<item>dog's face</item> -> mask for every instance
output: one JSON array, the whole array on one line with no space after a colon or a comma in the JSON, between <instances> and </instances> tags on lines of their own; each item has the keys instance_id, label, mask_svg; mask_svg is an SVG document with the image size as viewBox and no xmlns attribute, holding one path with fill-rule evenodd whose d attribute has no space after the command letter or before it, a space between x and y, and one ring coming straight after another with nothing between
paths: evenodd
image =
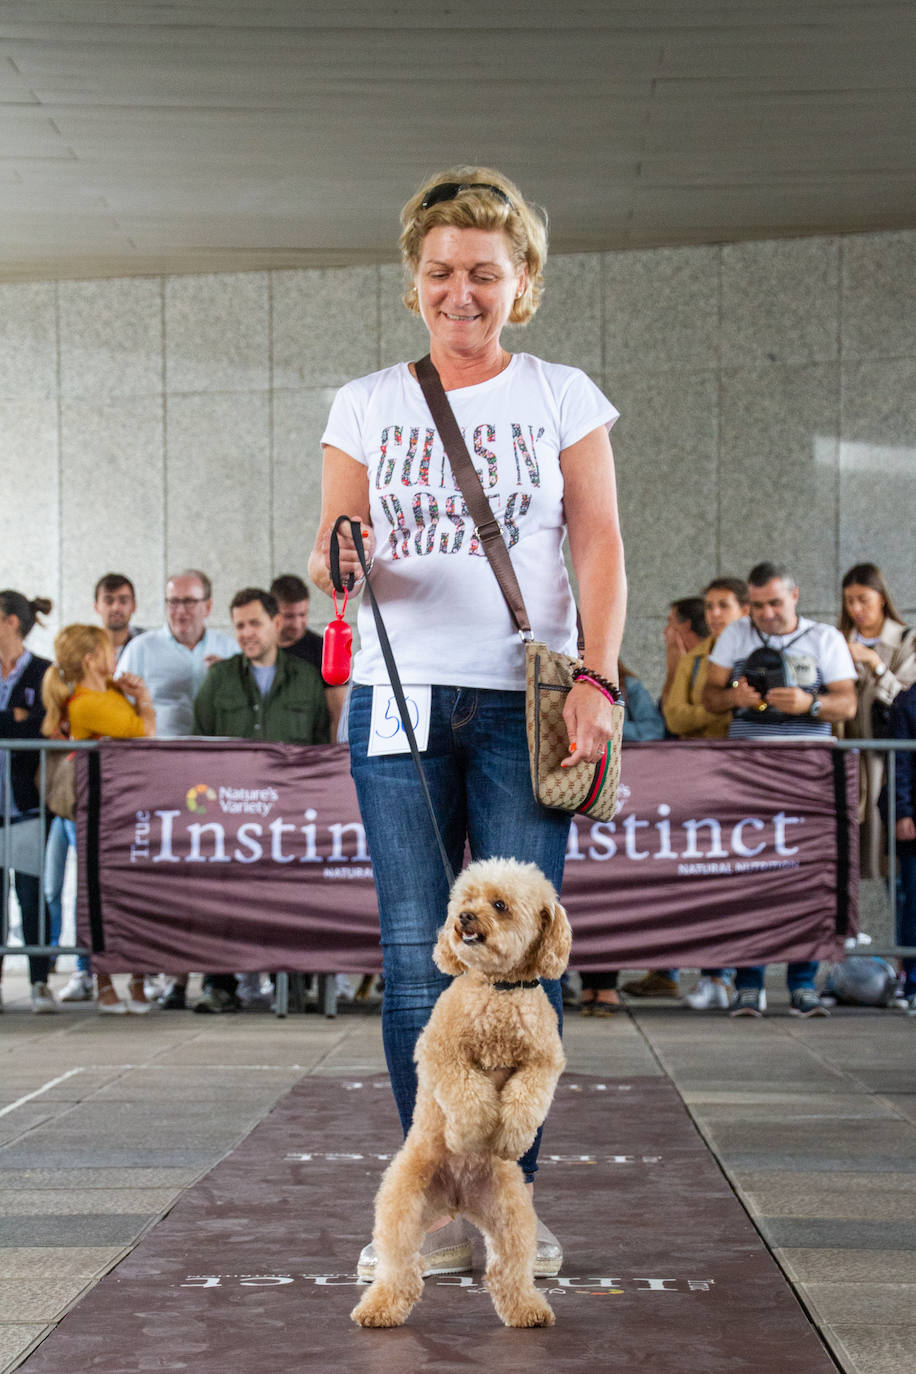
<instances>
[{"instance_id":1,"label":"dog's face","mask_svg":"<svg viewBox=\"0 0 916 1374\"><path fill-rule=\"evenodd\" d=\"M522 981L539 977L558 978L566 968L571 945L571 932L565 912L552 885L535 865L508 859L490 859L473 863L459 875L451 891L446 922L439 933L433 958L444 973L458 974L472 968L489 976Z\"/></svg>"}]
</instances>

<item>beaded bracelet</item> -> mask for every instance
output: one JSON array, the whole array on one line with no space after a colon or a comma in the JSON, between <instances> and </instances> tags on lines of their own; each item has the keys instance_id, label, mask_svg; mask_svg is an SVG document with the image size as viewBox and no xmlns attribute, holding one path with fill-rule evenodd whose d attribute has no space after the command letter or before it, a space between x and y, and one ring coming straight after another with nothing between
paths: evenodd
<instances>
[{"instance_id":1,"label":"beaded bracelet","mask_svg":"<svg viewBox=\"0 0 916 1374\"><path fill-rule=\"evenodd\" d=\"M618 686L587 667L583 666L572 671L572 677L574 682L584 681L588 682L599 690L610 700L616 704L622 700L622 695Z\"/></svg>"}]
</instances>

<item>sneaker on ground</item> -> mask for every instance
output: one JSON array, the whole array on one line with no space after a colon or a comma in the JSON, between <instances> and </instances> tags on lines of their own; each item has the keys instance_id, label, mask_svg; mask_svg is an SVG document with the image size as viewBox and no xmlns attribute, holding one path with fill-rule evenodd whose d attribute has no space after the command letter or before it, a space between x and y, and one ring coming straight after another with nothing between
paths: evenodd
<instances>
[{"instance_id":1,"label":"sneaker on ground","mask_svg":"<svg viewBox=\"0 0 916 1374\"><path fill-rule=\"evenodd\" d=\"M678 982L659 971L654 970L648 972L640 979L630 981L622 985L622 991L630 996L639 997L654 997L677 998L679 994L679 987Z\"/></svg>"},{"instance_id":2,"label":"sneaker on ground","mask_svg":"<svg viewBox=\"0 0 916 1374\"><path fill-rule=\"evenodd\" d=\"M737 990L731 1004L729 1014L733 1017L761 1017L766 1010L766 994L764 990L751 987L745 987Z\"/></svg>"},{"instance_id":3,"label":"sneaker on ground","mask_svg":"<svg viewBox=\"0 0 916 1374\"><path fill-rule=\"evenodd\" d=\"M693 1010L726 1009L729 1005L729 989L724 982L715 979L707 975L702 975L699 980L696 989L684 997L684 1004Z\"/></svg>"},{"instance_id":4,"label":"sneaker on ground","mask_svg":"<svg viewBox=\"0 0 916 1374\"><path fill-rule=\"evenodd\" d=\"M96 1006L97 1012L101 1015L113 1015L122 1016L128 1014L128 1007L126 1003L119 999L112 1001L104 1001L96 1000Z\"/></svg>"},{"instance_id":5,"label":"sneaker on ground","mask_svg":"<svg viewBox=\"0 0 916 1374\"><path fill-rule=\"evenodd\" d=\"M916 994L912 994L907 1001L906 1008L907 1015L916 1016Z\"/></svg>"},{"instance_id":6,"label":"sneaker on ground","mask_svg":"<svg viewBox=\"0 0 916 1374\"><path fill-rule=\"evenodd\" d=\"M68 982L59 994L59 1001L64 1002L75 1002L92 1000L93 994L93 980L91 974L76 969L71 975Z\"/></svg>"},{"instance_id":7,"label":"sneaker on ground","mask_svg":"<svg viewBox=\"0 0 916 1374\"><path fill-rule=\"evenodd\" d=\"M237 997L244 1007L266 1007L270 1002L272 993L263 991L261 981L261 974L249 972L238 974Z\"/></svg>"},{"instance_id":8,"label":"sneaker on ground","mask_svg":"<svg viewBox=\"0 0 916 1374\"><path fill-rule=\"evenodd\" d=\"M186 1009L186 987L172 981L157 1000L159 1007L164 1010Z\"/></svg>"},{"instance_id":9,"label":"sneaker on ground","mask_svg":"<svg viewBox=\"0 0 916 1374\"><path fill-rule=\"evenodd\" d=\"M221 1013L238 1012L241 1008L241 1003L237 996L221 988L210 988L195 1002L193 1010L197 1013Z\"/></svg>"},{"instance_id":10,"label":"sneaker on ground","mask_svg":"<svg viewBox=\"0 0 916 1374\"><path fill-rule=\"evenodd\" d=\"M558 1275L563 1262L563 1253L562 1248L557 1238L543 1222L538 1217L537 1224L537 1234L534 1271L535 1277L554 1277Z\"/></svg>"},{"instance_id":11,"label":"sneaker on ground","mask_svg":"<svg viewBox=\"0 0 916 1374\"><path fill-rule=\"evenodd\" d=\"M59 1010L56 1002L47 984L43 982L35 982L31 988L31 1007L34 1014L44 1014L55 1013Z\"/></svg>"},{"instance_id":12,"label":"sneaker on ground","mask_svg":"<svg viewBox=\"0 0 916 1374\"><path fill-rule=\"evenodd\" d=\"M430 1275L467 1272L471 1269L472 1261L471 1242L463 1219L459 1216L452 1219L446 1226L425 1235L420 1251L423 1262L423 1278ZM363 1279L374 1280L377 1264L377 1257L371 1241L360 1253L357 1268L358 1276Z\"/></svg>"},{"instance_id":13,"label":"sneaker on ground","mask_svg":"<svg viewBox=\"0 0 916 1374\"><path fill-rule=\"evenodd\" d=\"M789 1011L791 1015L807 1018L814 1017L829 1017L830 1011L824 1006L815 990L809 987L802 987L794 990L791 995Z\"/></svg>"}]
</instances>

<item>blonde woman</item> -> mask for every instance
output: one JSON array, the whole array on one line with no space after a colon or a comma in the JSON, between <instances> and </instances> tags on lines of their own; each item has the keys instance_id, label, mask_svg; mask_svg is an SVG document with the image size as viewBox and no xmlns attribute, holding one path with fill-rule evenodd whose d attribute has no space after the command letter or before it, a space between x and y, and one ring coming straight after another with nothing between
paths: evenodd
<instances>
[{"instance_id":1,"label":"blonde woman","mask_svg":"<svg viewBox=\"0 0 916 1374\"><path fill-rule=\"evenodd\" d=\"M547 242L545 221L510 180L490 167L453 167L424 183L402 208L400 248L406 276L405 306L427 326L430 357L477 464L526 601L535 635L560 651L576 652L575 605L562 554L565 533L578 580L586 663L593 677L572 687L563 715L570 741L568 762L597 760L612 731L611 700L596 680L614 678L624 619L625 581L609 430L618 415L613 405L581 370L505 349L503 326L530 321L541 299ZM429 731L423 750L426 777L455 872L461 868L467 839L473 859L498 855L536 863L560 890L570 816L538 806L532 796L526 736L524 652L462 499L412 364L404 362L346 384L335 397L325 432L321 521L308 569L313 582L329 593L329 532L341 514L361 522L374 563L371 577L401 677L428 706ZM410 754L378 754L370 745L373 704L384 709L388 678L369 606L362 605L348 717L351 766L372 859L380 912L385 979L382 1035L404 1134L411 1124L416 1088L413 1048L447 979L436 971L431 955L449 891ZM427 1236L423 1251L425 1273L470 1268L471 1244L461 1220L442 1217ZM541 1222L534 1272L547 1277L559 1272L563 1250ZM341 573L362 576L353 540L341 536ZM540 1134L521 1162L525 1180L533 1185ZM360 1277L375 1277L375 1251L367 1245L358 1261ZM548 979L544 990L561 1017L560 984Z\"/></svg>"},{"instance_id":2,"label":"blonde woman","mask_svg":"<svg viewBox=\"0 0 916 1374\"><path fill-rule=\"evenodd\" d=\"M141 678L125 673L115 683L113 675L116 659L115 647L106 631L96 626L76 624L61 629L55 640L55 661L46 671L42 685L42 698L46 710L42 733L51 738L91 739L152 737L155 733L155 714L149 690ZM143 975L131 975L127 1002L120 1001L109 974L97 973L96 978L96 1001L98 1011L103 1014L147 1013L152 1006L145 998Z\"/></svg>"}]
</instances>

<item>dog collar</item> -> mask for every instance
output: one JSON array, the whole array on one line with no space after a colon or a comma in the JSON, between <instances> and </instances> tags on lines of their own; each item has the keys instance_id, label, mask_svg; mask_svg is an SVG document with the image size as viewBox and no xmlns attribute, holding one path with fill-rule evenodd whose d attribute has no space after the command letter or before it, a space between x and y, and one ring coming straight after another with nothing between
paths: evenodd
<instances>
[{"instance_id":1,"label":"dog collar","mask_svg":"<svg viewBox=\"0 0 916 1374\"><path fill-rule=\"evenodd\" d=\"M521 988L526 989L532 989L540 986L540 979L533 979L535 980L510 982L504 981L496 981L491 983L491 987L495 990L502 991L508 991Z\"/></svg>"}]
</instances>

